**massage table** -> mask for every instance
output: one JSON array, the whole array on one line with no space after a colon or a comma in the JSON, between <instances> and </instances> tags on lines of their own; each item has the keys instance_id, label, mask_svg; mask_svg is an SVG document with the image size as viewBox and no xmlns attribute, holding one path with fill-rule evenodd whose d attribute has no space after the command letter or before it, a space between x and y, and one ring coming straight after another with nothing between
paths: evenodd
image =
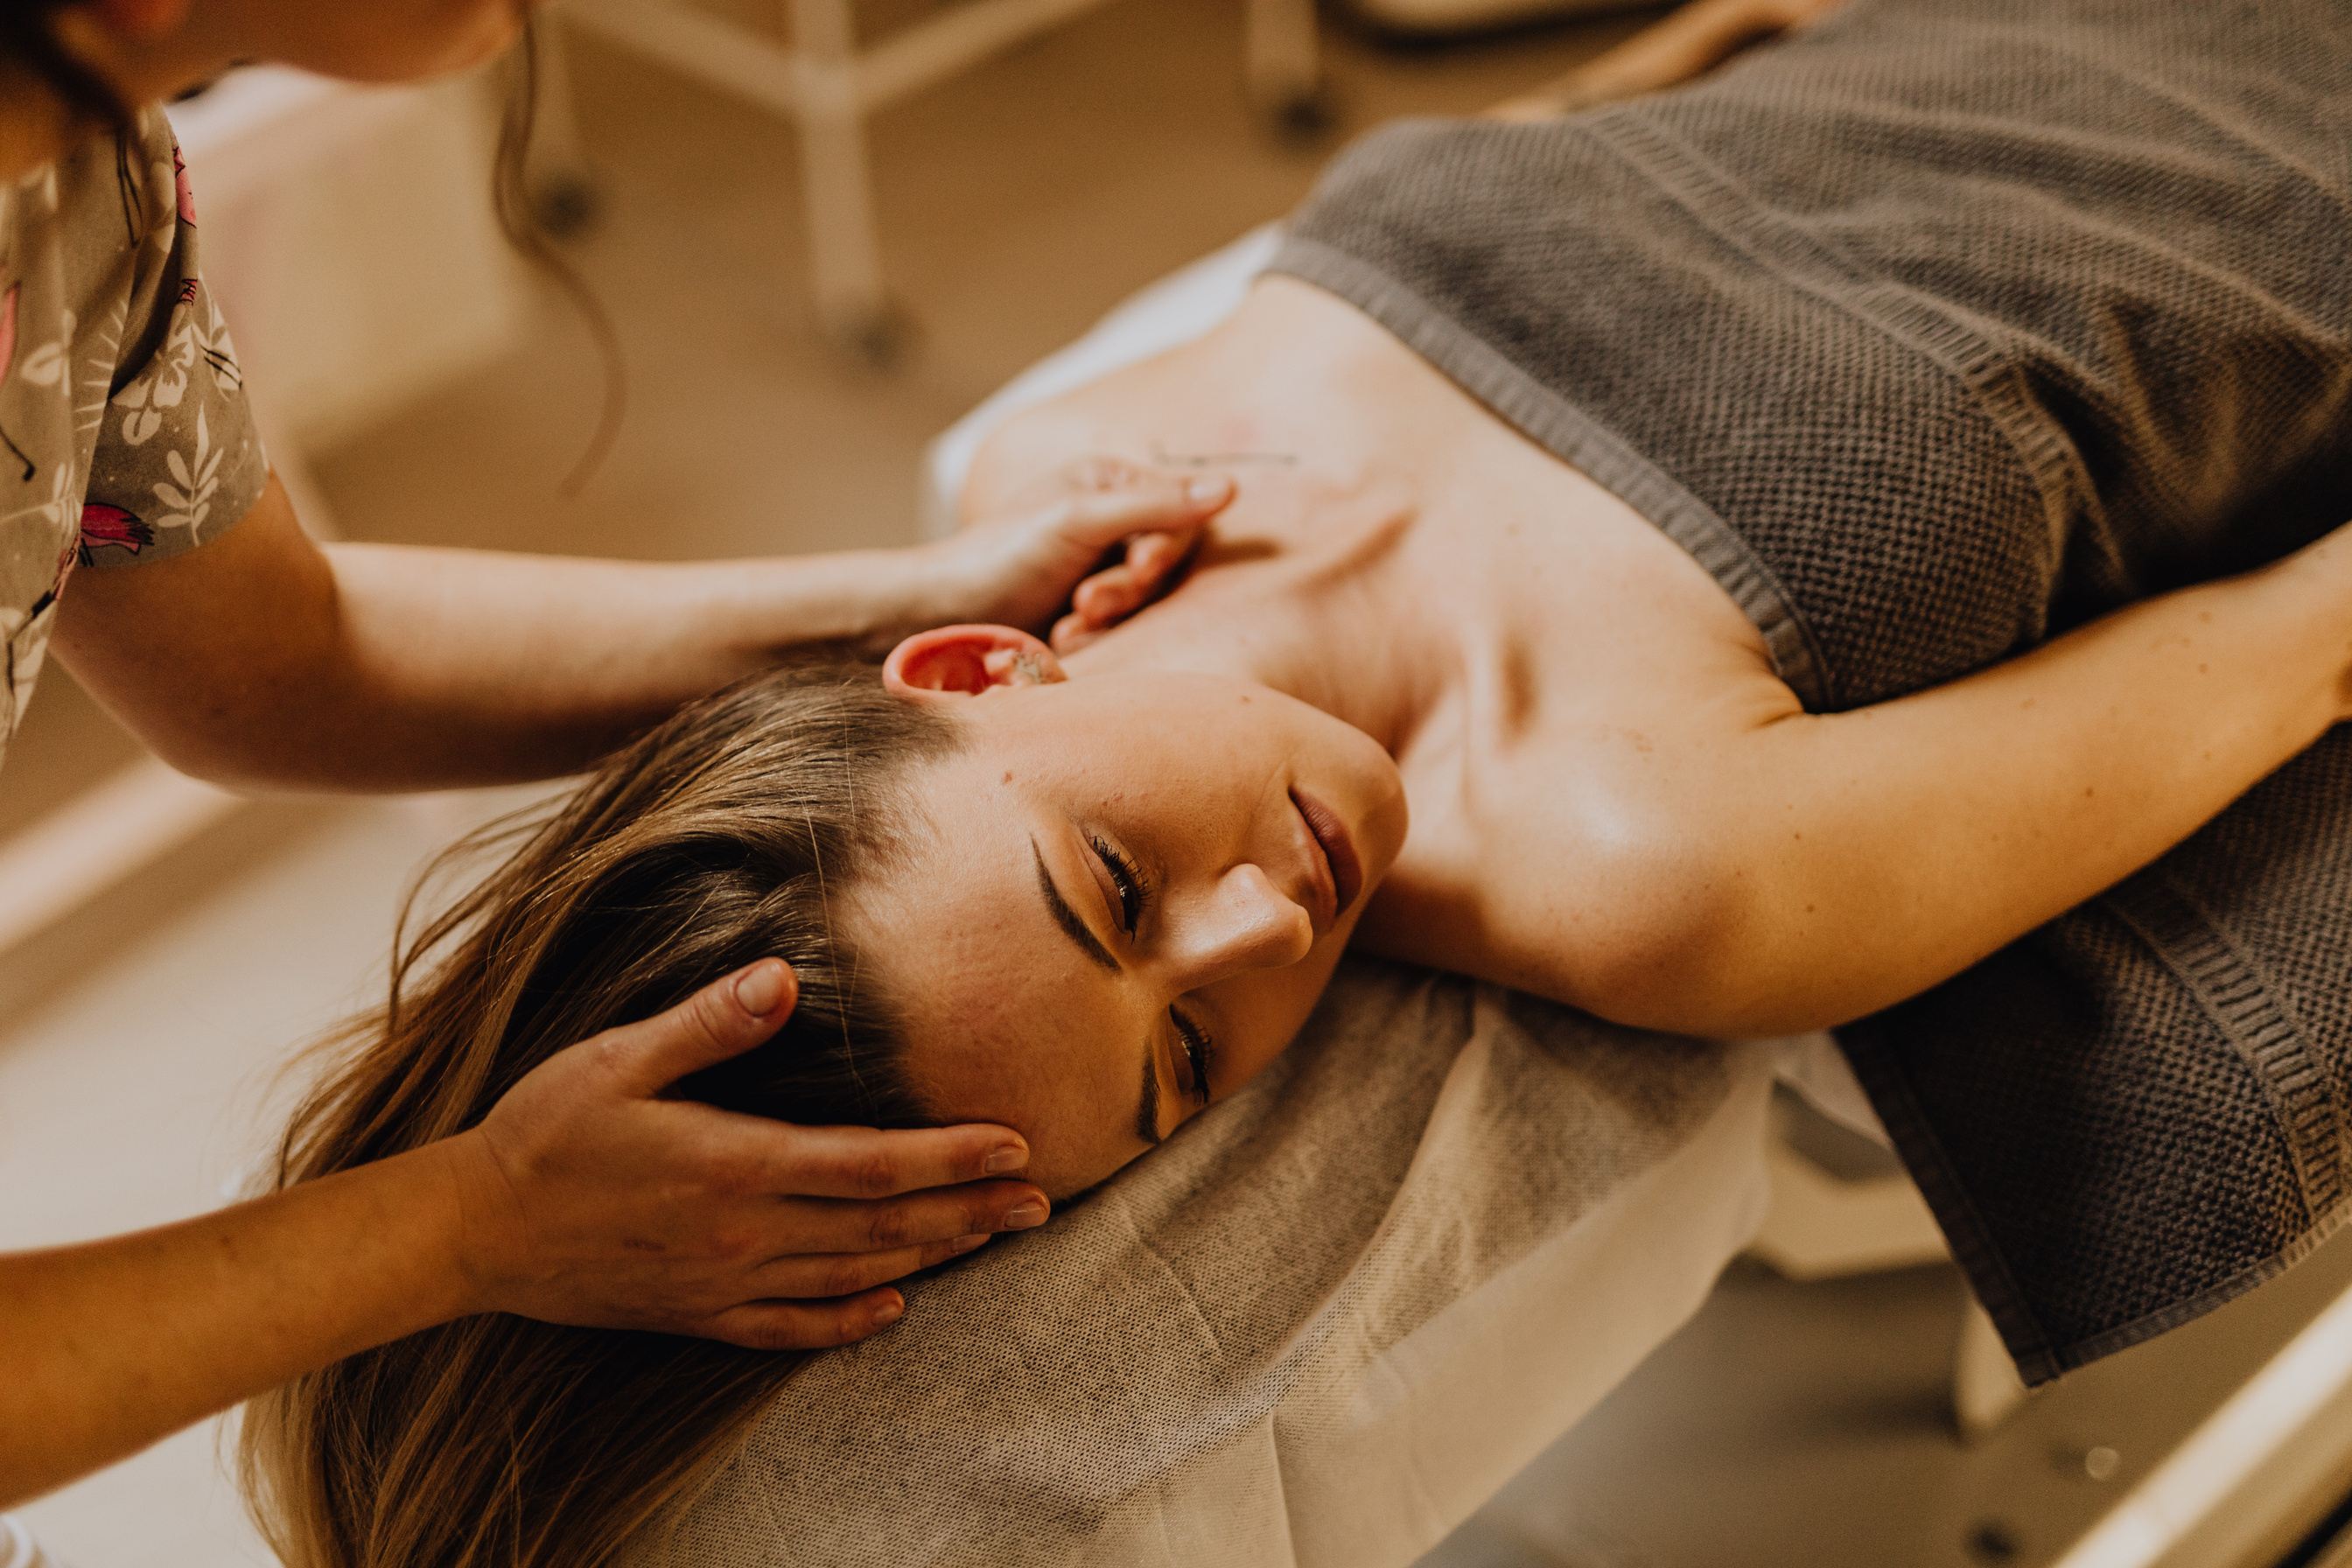
<instances>
[{"instance_id":1,"label":"massage table","mask_svg":"<svg viewBox=\"0 0 2352 1568\"><path fill-rule=\"evenodd\" d=\"M1297 1044L1254 1082L1036 1231L1009 1237L910 1287L903 1325L806 1365L712 1485L643 1544L648 1566L1128 1564L1137 1568L1374 1568L1412 1563L1570 1426L1694 1312L1763 1215L1767 1118L1776 1076L1796 1084L1829 1115L1867 1131L1875 1124L1828 1038L1719 1044L1633 1031L1470 980L1349 957ZM1265 228L1134 297L1078 342L1021 375L936 442L927 460L928 526L951 527L953 496L985 434L1010 413L1202 332L1234 308L1276 241Z\"/></svg>"}]
</instances>

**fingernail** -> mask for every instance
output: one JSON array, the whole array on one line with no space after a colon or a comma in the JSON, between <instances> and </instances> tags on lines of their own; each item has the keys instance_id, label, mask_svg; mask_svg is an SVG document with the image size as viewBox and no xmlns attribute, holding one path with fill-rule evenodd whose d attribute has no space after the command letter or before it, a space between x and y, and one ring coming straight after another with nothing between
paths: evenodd
<instances>
[{"instance_id":1,"label":"fingernail","mask_svg":"<svg viewBox=\"0 0 2352 1568\"><path fill-rule=\"evenodd\" d=\"M1191 479L1186 485L1186 495L1193 503L1205 504L1223 499L1232 481L1224 476L1205 476Z\"/></svg>"},{"instance_id":2,"label":"fingernail","mask_svg":"<svg viewBox=\"0 0 2352 1568\"><path fill-rule=\"evenodd\" d=\"M1003 1146L989 1154L984 1163L983 1171L990 1175L999 1174L1022 1168L1028 1161L1028 1152L1020 1146Z\"/></svg>"},{"instance_id":3,"label":"fingernail","mask_svg":"<svg viewBox=\"0 0 2352 1568\"><path fill-rule=\"evenodd\" d=\"M1003 1221L1003 1229L1016 1230L1033 1227L1043 1224L1047 1216L1045 1205L1033 1201L1015 1207L1005 1215Z\"/></svg>"},{"instance_id":4,"label":"fingernail","mask_svg":"<svg viewBox=\"0 0 2352 1568\"><path fill-rule=\"evenodd\" d=\"M877 1305L873 1316L877 1327L886 1326L898 1320L904 1314L905 1305L903 1298L894 1295Z\"/></svg>"},{"instance_id":5,"label":"fingernail","mask_svg":"<svg viewBox=\"0 0 2352 1568\"><path fill-rule=\"evenodd\" d=\"M780 1005L785 986L784 966L778 960L762 960L740 975L735 985L735 994L740 1005L753 1016L763 1018Z\"/></svg>"},{"instance_id":6,"label":"fingernail","mask_svg":"<svg viewBox=\"0 0 2352 1568\"><path fill-rule=\"evenodd\" d=\"M950 1244L951 1253L961 1255L974 1250L990 1240L991 1237L986 1234L971 1234L955 1238Z\"/></svg>"}]
</instances>

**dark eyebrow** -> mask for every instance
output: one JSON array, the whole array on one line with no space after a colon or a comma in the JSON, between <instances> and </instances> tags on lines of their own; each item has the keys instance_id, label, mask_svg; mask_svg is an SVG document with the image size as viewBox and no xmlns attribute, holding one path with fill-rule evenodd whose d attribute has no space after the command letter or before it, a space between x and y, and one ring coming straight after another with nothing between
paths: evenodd
<instances>
[{"instance_id":1,"label":"dark eyebrow","mask_svg":"<svg viewBox=\"0 0 2352 1568\"><path fill-rule=\"evenodd\" d=\"M1151 1049L1148 1042L1143 1058L1142 1083L1137 1115L1137 1130L1139 1136L1148 1142L1156 1145L1163 1141L1158 1127L1158 1077Z\"/></svg>"},{"instance_id":2,"label":"dark eyebrow","mask_svg":"<svg viewBox=\"0 0 2352 1568\"><path fill-rule=\"evenodd\" d=\"M1115 973L1121 970L1118 962L1103 945L1061 895L1043 858L1041 850L1033 837L1033 849L1041 891L1055 921L1090 960Z\"/></svg>"}]
</instances>

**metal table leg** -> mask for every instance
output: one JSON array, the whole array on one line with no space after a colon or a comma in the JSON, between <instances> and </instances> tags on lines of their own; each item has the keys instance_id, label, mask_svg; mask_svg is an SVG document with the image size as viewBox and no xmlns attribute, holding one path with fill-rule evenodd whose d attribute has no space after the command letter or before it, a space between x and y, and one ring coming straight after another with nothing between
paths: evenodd
<instances>
[{"instance_id":1,"label":"metal table leg","mask_svg":"<svg viewBox=\"0 0 2352 1568\"><path fill-rule=\"evenodd\" d=\"M1245 46L1245 77L1252 99L1283 130L1297 134L1311 134L1327 128L1330 118L1322 90L1317 16L1314 0L1248 0Z\"/></svg>"},{"instance_id":2,"label":"metal table leg","mask_svg":"<svg viewBox=\"0 0 2352 1568\"><path fill-rule=\"evenodd\" d=\"M850 351L871 363L887 363L904 344L905 326L891 308L882 279L857 69L853 0L789 0L789 16L794 33L794 70L813 289L819 316L827 331Z\"/></svg>"}]
</instances>

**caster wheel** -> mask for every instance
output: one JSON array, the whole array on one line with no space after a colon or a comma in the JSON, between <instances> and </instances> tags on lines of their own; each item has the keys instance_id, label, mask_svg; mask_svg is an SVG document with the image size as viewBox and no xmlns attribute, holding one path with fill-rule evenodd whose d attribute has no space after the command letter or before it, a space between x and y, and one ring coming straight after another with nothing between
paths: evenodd
<instances>
[{"instance_id":1,"label":"caster wheel","mask_svg":"<svg viewBox=\"0 0 2352 1568\"><path fill-rule=\"evenodd\" d=\"M530 191L531 216L539 230L553 241L565 242L583 237L599 224L604 207L601 187L586 175L575 173L551 174L534 181Z\"/></svg>"},{"instance_id":2,"label":"caster wheel","mask_svg":"<svg viewBox=\"0 0 2352 1568\"><path fill-rule=\"evenodd\" d=\"M1267 121L1278 140L1296 148L1320 144L1339 125L1337 104L1328 89L1317 84L1294 89L1272 100L1267 110Z\"/></svg>"},{"instance_id":3,"label":"caster wheel","mask_svg":"<svg viewBox=\"0 0 2352 1568\"><path fill-rule=\"evenodd\" d=\"M827 311L822 323L825 337L835 349L866 370L886 374L903 367L919 350L921 335L919 323L911 312L894 301L886 300L877 306Z\"/></svg>"}]
</instances>

